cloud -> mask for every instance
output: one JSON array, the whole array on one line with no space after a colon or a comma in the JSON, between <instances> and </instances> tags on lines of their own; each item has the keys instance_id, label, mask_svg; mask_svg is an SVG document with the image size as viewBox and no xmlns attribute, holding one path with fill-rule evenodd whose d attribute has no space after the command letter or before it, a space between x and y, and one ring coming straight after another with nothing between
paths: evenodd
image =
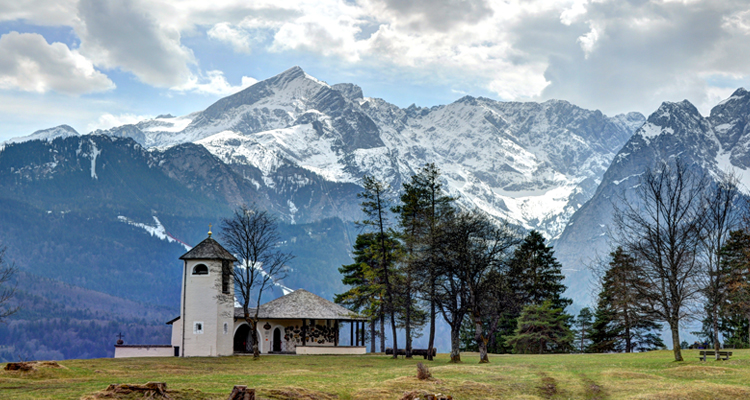
<instances>
[{"instance_id":1,"label":"cloud","mask_svg":"<svg viewBox=\"0 0 750 400\"><path fill-rule=\"evenodd\" d=\"M28 22L41 25L54 26L59 25L72 26L76 18L76 5L79 0L26 0L22 1L4 1L0 2L0 21L5 21L24 20Z\"/></svg>"},{"instance_id":2,"label":"cloud","mask_svg":"<svg viewBox=\"0 0 750 400\"><path fill-rule=\"evenodd\" d=\"M93 60L96 65L112 69L117 68L131 72L143 82L158 87L171 87L188 81L191 75L189 65L196 63L191 50L181 44L181 36L180 31L170 26L162 24L148 13L151 4L130 0L81 0L78 9L80 20L75 29L81 40L80 52Z\"/></svg>"},{"instance_id":3,"label":"cloud","mask_svg":"<svg viewBox=\"0 0 750 400\"><path fill-rule=\"evenodd\" d=\"M92 132L98 129L104 130L128 124L135 124L141 121L154 118L154 116L148 115L138 115L127 113L116 115L109 113L103 113L96 121L90 122L87 126L87 132Z\"/></svg>"},{"instance_id":4,"label":"cloud","mask_svg":"<svg viewBox=\"0 0 750 400\"><path fill-rule=\"evenodd\" d=\"M221 71L216 70L206 71L206 77L191 76L186 83L172 87L170 90L183 93L190 92L201 94L225 96L235 93L258 82L255 78L244 76L241 79L241 84L238 86L233 86L229 84Z\"/></svg>"},{"instance_id":5,"label":"cloud","mask_svg":"<svg viewBox=\"0 0 750 400\"><path fill-rule=\"evenodd\" d=\"M207 32L207 36L212 39L225 42L231 45L237 53L251 53L251 48L248 34L241 30L234 28L227 22L223 22L215 25Z\"/></svg>"},{"instance_id":6,"label":"cloud","mask_svg":"<svg viewBox=\"0 0 750 400\"><path fill-rule=\"evenodd\" d=\"M40 34L11 32L0 36L0 88L42 93L52 90L63 93L75 95L109 90L115 87L114 83L105 75L95 69L92 63L76 51L71 51L65 44L59 43L49 44Z\"/></svg>"},{"instance_id":7,"label":"cloud","mask_svg":"<svg viewBox=\"0 0 750 400\"><path fill-rule=\"evenodd\" d=\"M412 1L394 0L379 0L373 3L377 9L379 4L385 12L400 20L398 24L416 31L431 30L445 32L461 24L473 24L493 16L493 10L485 0L416 0Z\"/></svg>"}]
</instances>

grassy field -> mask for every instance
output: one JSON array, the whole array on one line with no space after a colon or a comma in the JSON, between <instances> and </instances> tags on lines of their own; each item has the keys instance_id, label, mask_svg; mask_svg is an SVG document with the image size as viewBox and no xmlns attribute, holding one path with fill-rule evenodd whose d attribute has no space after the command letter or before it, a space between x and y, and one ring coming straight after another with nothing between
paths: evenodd
<instances>
[{"instance_id":1,"label":"grassy field","mask_svg":"<svg viewBox=\"0 0 750 400\"><path fill-rule=\"evenodd\" d=\"M750 399L750 350L737 350L731 360L700 362L696 351L690 350L683 353L687 362L673 363L671 350L637 354L535 355L491 355L491 364L477 364L478 355L470 353L462 353L463 364L450 364L444 353L428 365L435 380L421 381L416 378L416 363L424 360L394 360L382 355L352 356L263 356L257 362L246 356L214 358L160 358L69 360L59 362L60 368L39 366L36 370L25 372L0 370L0 399L62 399L103 398L100 392L112 383L142 384L151 381L166 382L173 398L198 399L226 399L235 384L244 384L257 389L260 399L401 399L405 392L418 390L449 395L456 399Z\"/></svg>"}]
</instances>

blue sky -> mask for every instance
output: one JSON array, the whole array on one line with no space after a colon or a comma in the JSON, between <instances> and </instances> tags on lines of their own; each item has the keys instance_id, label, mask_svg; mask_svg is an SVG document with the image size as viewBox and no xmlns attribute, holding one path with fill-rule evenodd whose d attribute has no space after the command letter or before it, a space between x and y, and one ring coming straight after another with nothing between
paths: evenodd
<instances>
[{"instance_id":1,"label":"blue sky","mask_svg":"<svg viewBox=\"0 0 750 400\"><path fill-rule=\"evenodd\" d=\"M449 103L467 94L503 100L536 101L564 99L585 108L598 109L609 115L630 111L650 113L663 101L691 100L704 114L739 86L750 87L750 7L746 1L656 0L526 0L522 1L454 0L336 0L294 1L269 0L159 1L120 0L0 0L0 141L64 123L83 133L168 113L180 115L205 108L218 99L298 64L309 74L328 83L350 82L362 86L365 96L382 98L403 108L411 104L427 106Z\"/></svg>"}]
</instances>

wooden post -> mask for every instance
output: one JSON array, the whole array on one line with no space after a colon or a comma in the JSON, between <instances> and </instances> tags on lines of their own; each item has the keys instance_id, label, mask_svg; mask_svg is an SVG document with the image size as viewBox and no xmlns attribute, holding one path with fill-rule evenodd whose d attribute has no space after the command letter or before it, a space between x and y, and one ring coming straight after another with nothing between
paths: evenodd
<instances>
[{"instance_id":1,"label":"wooden post","mask_svg":"<svg viewBox=\"0 0 750 400\"><path fill-rule=\"evenodd\" d=\"M255 400L255 389L248 389L246 385L235 385L228 399L229 400Z\"/></svg>"},{"instance_id":2,"label":"wooden post","mask_svg":"<svg viewBox=\"0 0 750 400\"><path fill-rule=\"evenodd\" d=\"M335 332L334 339L334 346L336 347L338 346L339 336L339 327L338 320L335 320L334 323L334 328Z\"/></svg>"},{"instance_id":3,"label":"wooden post","mask_svg":"<svg viewBox=\"0 0 750 400\"><path fill-rule=\"evenodd\" d=\"M355 337L354 334L354 321L350 321L350 338L351 338L350 342L350 346L354 346Z\"/></svg>"},{"instance_id":4,"label":"wooden post","mask_svg":"<svg viewBox=\"0 0 750 400\"><path fill-rule=\"evenodd\" d=\"M366 346L365 338L366 330L365 321L361 321L361 327L362 325L361 332L361 342L362 346Z\"/></svg>"},{"instance_id":5,"label":"wooden post","mask_svg":"<svg viewBox=\"0 0 750 400\"><path fill-rule=\"evenodd\" d=\"M305 346L306 344L306 336L307 330L306 319L303 318L302 323L302 345Z\"/></svg>"}]
</instances>

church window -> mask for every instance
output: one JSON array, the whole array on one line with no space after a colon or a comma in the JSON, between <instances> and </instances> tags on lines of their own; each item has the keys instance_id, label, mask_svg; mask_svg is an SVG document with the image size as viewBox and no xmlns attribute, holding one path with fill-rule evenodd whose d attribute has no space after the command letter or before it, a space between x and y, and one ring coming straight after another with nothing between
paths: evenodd
<instances>
[{"instance_id":1,"label":"church window","mask_svg":"<svg viewBox=\"0 0 750 400\"><path fill-rule=\"evenodd\" d=\"M195 322L194 323L194 334L203 334L203 331L204 325L202 321L197 321Z\"/></svg>"},{"instance_id":2,"label":"church window","mask_svg":"<svg viewBox=\"0 0 750 400\"><path fill-rule=\"evenodd\" d=\"M228 333L228 323L225 322L223 325L223 333L226 334Z\"/></svg>"},{"instance_id":3,"label":"church window","mask_svg":"<svg viewBox=\"0 0 750 400\"><path fill-rule=\"evenodd\" d=\"M199 264L194 267L192 271L192 275L208 275L208 267L203 264Z\"/></svg>"}]
</instances>

